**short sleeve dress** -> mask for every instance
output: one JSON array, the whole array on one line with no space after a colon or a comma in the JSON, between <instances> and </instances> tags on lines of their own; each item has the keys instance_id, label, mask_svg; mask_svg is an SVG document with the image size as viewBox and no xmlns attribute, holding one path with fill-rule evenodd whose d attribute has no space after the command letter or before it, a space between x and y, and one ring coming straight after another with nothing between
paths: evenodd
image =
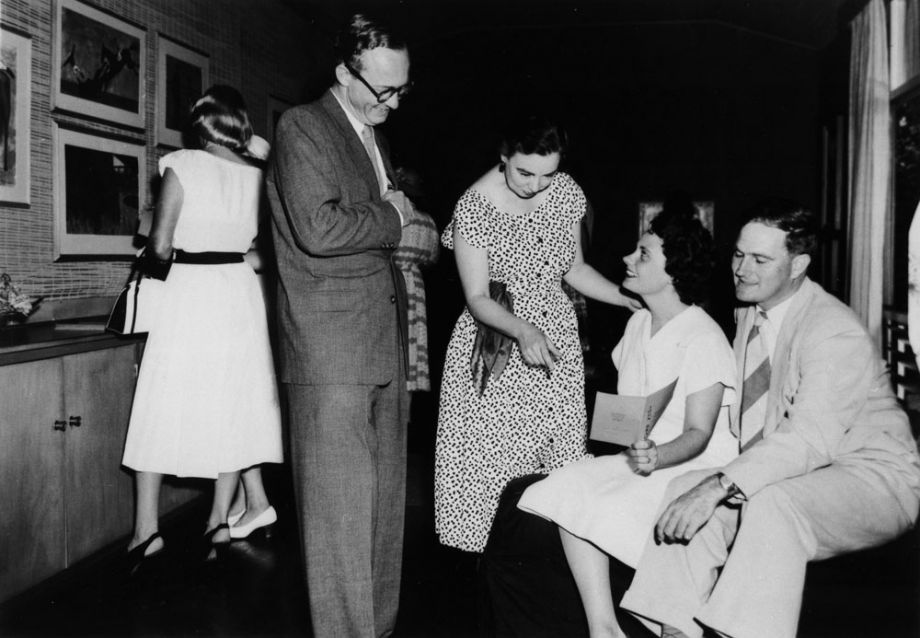
<instances>
[{"instance_id":1,"label":"short sleeve dress","mask_svg":"<svg viewBox=\"0 0 920 638\"><path fill-rule=\"evenodd\" d=\"M279 404L267 324L266 309L257 276L247 263L207 265L173 263L167 278L162 311L148 336L133 403L123 461L129 468L172 475L217 478L219 473L235 471L266 462L282 462L282 450ZM183 202L174 235L173 247L190 252L247 252L256 235L262 172L257 167L239 164L200 150L180 150L162 157L159 166L161 174L170 167L183 187Z\"/></svg>"},{"instance_id":2,"label":"short sleeve dress","mask_svg":"<svg viewBox=\"0 0 920 638\"><path fill-rule=\"evenodd\" d=\"M555 176L541 205L527 216L506 215L475 189L466 191L456 205L452 221L442 235L442 244L452 249L455 228L471 245L487 249L490 279L504 283L512 297L514 314L541 329L562 354L551 376L544 368L525 365L516 344L500 378L490 380L482 397L473 385L470 362L477 324L467 309L459 316L448 347L441 389L435 465L435 507L436 529L442 544L477 553L483 551L502 490L510 479L532 473L547 473L585 456L586 423L584 397L584 369L575 312L561 285L561 276L569 270L576 252L571 228L585 213L585 197L573 178L561 172Z\"/></svg>"},{"instance_id":3,"label":"short sleeve dress","mask_svg":"<svg viewBox=\"0 0 920 638\"><path fill-rule=\"evenodd\" d=\"M654 524L667 485L672 478L691 470L721 467L738 455L738 443L729 430L729 408L735 398L736 375L734 355L721 328L700 307L690 306L651 335L651 314L646 310L637 311L628 322L623 338L614 349L612 357L618 371L618 394L646 396L678 379L672 398L649 437L659 445L678 437L683 432L686 397L719 382L724 386L721 409L708 445L700 455L679 465L657 470L648 476L634 475L622 454L585 459L561 469L529 487L518 502L520 508L553 521L574 535L589 541L626 564L635 567Z\"/></svg>"}]
</instances>

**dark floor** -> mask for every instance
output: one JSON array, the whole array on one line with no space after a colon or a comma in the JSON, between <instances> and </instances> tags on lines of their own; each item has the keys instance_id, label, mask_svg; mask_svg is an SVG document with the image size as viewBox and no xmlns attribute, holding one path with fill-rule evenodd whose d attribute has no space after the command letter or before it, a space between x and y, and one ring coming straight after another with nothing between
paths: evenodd
<instances>
[{"instance_id":1,"label":"dark floor","mask_svg":"<svg viewBox=\"0 0 920 638\"><path fill-rule=\"evenodd\" d=\"M81 563L0 608L0 636L310 636L309 621L293 512L293 500L284 468L265 467L265 481L280 517L271 539L235 542L217 561L204 561L198 538L209 503L198 501L162 524L169 551L143 565L143 571L131 578L123 571L121 544ZM402 595L397 631L398 638L461 637L477 635L476 562L472 555L439 546L433 530L433 469L431 453L419 454L410 450ZM433 433L421 433L410 447L433 449Z\"/></svg>"},{"instance_id":2,"label":"dark floor","mask_svg":"<svg viewBox=\"0 0 920 638\"><path fill-rule=\"evenodd\" d=\"M120 571L120 547L101 554L0 608L0 636L310 636L290 491L283 470L267 471L266 478L280 516L275 535L270 540L234 543L219 561L203 562L197 554L195 540L205 515L206 504L196 504L163 526L170 550L139 577L129 578ZM920 588L918 584L917 533L884 548L810 567L800 637L904 638L920 636ZM425 433L411 446L401 609L397 627L397 638L456 638L478 636L476 560L470 555L438 546L433 530L432 497L432 465L430 455L431 433Z\"/></svg>"}]
</instances>

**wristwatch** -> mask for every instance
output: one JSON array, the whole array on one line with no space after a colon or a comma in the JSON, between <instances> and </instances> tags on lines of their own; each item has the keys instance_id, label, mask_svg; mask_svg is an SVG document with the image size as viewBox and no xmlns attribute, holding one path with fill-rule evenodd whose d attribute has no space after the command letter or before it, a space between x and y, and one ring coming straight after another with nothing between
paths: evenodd
<instances>
[{"instance_id":1,"label":"wristwatch","mask_svg":"<svg viewBox=\"0 0 920 638\"><path fill-rule=\"evenodd\" d=\"M719 472L716 476L720 485L726 492L728 497L736 496L741 491L733 481L723 473Z\"/></svg>"}]
</instances>

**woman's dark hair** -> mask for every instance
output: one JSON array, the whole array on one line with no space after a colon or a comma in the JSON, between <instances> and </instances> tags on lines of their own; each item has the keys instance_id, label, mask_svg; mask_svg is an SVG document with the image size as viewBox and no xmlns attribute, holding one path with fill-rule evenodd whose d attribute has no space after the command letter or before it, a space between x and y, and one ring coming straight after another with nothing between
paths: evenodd
<instances>
[{"instance_id":1,"label":"woman's dark hair","mask_svg":"<svg viewBox=\"0 0 920 638\"><path fill-rule=\"evenodd\" d=\"M695 208L690 201L677 200L666 202L662 211L651 220L649 231L662 239L662 247L666 261L665 270L671 277L673 285L681 301L686 304L698 304L707 300L714 261L712 236L696 216Z\"/></svg>"},{"instance_id":2,"label":"woman's dark hair","mask_svg":"<svg viewBox=\"0 0 920 638\"><path fill-rule=\"evenodd\" d=\"M191 133L201 141L201 147L207 142L211 142L241 153L246 147L253 133L251 124L242 95L235 88L225 85L214 85L207 90L191 108Z\"/></svg>"},{"instance_id":3,"label":"woman's dark hair","mask_svg":"<svg viewBox=\"0 0 920 638\"><path fill-rule=\"evenodd\" d=\"M363 70L360 57L362 53L380 47L397 50L406 50L407 46L405 41L397 35L387 26L374 20L366 15L358 13L352 16L345 28L338 33L334 43L334 48L337 62L350 65L357 71Z\"/></svg>"},{"instance_id":4,"label":"woman's dark hair","mask_svg":"<svg viewBox=\"0 0 920 638\"><path fill-rule=\"evenodd\" d=\"M507 127L499 148L501 155L509 158L516 153L528 155L535 154L543 156L555 153L564 156L568 143L567 135L561 124L547 117L534 115L517 120Z\"/></svg>"}]
</instances>

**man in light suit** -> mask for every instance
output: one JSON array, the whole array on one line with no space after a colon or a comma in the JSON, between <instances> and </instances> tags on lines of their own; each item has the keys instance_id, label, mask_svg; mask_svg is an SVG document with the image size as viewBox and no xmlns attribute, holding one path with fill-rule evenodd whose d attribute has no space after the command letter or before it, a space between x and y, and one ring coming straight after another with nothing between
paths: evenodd
<instances>
[{"instance_id":1,"label":"man in light suit","mask_svg":"<svg viewBox=\"0 0 920 638\"><path fill-rule=\"evenodd\" d=\"M733 265L737 299L750 305L738 311L735 349L739 371L745 369L742 406L734 409L733 424L740 424L741 455L719 472L692 472L673 480L662 513L621 606L664 627L662 636L701 636L704 626L723 636L742 638L793 638L796 633L807 562L882 544L911 527L917 517L920 494L920 463L906 416L896 403L886 371L874 344L854 312L805 276L817 239L810 214L787 203L773 202L760 207L741 231L734 250ZM755 368L751 362L761 348L764 356Z\"/></svg>"},{"instance_id":2,"label":"man in light suit","mask_svg":"<svg viewBox=\"0 0 920 638\"><path fill-rule=\"evenodd\" d=\"M279 120L267 181L279 275L278 296L280 367L290 427L292 467L314 633L318 636L386 636L393 632L398 604L402 551L406 463L407 394L406 389L406 305L404 281L390 258L401 237L401 230L415 215L411 202L393 187L393 172L383 138L374 130L404 98L409 82L409 55L404 43L380 25L357 14L338 38L334 85L316 102L288 110Z\"/></svg>"}]
</instances>

